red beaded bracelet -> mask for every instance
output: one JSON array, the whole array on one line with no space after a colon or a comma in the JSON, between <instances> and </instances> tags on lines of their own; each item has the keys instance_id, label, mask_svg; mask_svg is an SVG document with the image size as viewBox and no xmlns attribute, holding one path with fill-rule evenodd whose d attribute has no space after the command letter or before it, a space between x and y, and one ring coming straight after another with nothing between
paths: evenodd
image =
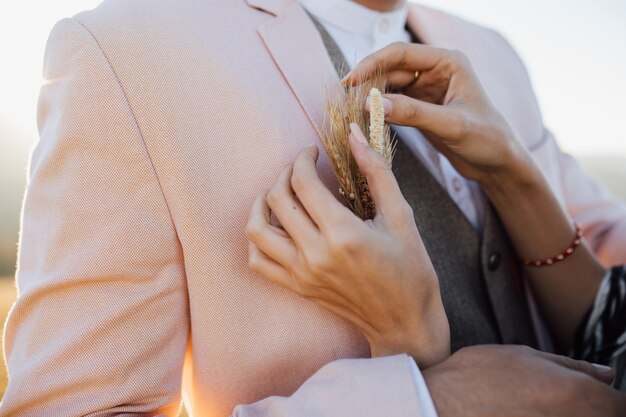
<instances>
[{"instance_id":1,"label":"red beaded bracelet","mask_svg":"<svg viewBox=\"0 0 626 417\"><path fill-rule=\"evenodd\" d=\"M575 225L576 229L576 233L573 241L570 246L560 253L555 256L546 259L536 260L531 260L527 259L523 261L525 266L538 267L555 264L564 260L569 256L574 253L575 249L582 243L582 232L579 226Z\"/></svg>"}]
</instances>

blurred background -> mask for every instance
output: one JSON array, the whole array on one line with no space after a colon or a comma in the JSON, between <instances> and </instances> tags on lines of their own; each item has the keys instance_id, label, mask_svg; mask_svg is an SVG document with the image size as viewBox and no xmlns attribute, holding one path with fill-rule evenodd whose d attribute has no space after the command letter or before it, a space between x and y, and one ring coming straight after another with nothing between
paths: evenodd
<instances>
[{"instance_id":1,"label":"blurred background","mask_svg":"<svg viewBox=\"0 0 626 417\"><path fill-rule=\"evenodd\" d=\"M424 0L420 3L449 11L498 30L515 46L528 66L547 126L554 131L562 147L579 158L588 170L615 193L626 200L626 132L623 126L626 116L626 1L622 0ZM44 49L48 33L57 20L97 6L99 0L23 0L0 3L0 318L3 322L16 294L13 281L21 202L24 190L29 151L37 140L36 107ZM6 384L5 366L0 362L0 399Z\"/></svg>"}]
</instances>

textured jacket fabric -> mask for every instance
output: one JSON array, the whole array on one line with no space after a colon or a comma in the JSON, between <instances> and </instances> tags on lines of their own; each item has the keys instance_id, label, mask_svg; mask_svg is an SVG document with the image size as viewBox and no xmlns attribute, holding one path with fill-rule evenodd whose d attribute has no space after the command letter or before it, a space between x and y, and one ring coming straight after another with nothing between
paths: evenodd
<instances>
[{"instance_id":1,"label":"textured jacket fabric","mask_svg":"<svg viewBox=\"0 0 626 417\"><path fill-rule=\"evenodd\" d=\"M107 0L96 9L59 22L52 31L47 49L38 118L40 138L32 155L24 204L17 275L18 299L8 319L3 342L11 379L0 409L0 417L151 415L176 416L182 394L195 417L229 416L236 406L263 402L237 408L236 415L310 416L346 415L346 404L354 404L359 416L419 416L417 396L406 355L366 361L369 351L365 340L355 328L321 308L252 274L247 267L247 242L243 231L254 196L274 183L280 170L306 145L320 142L318 131L323 119L324 82L337 80L319 35L303 9L293 0ZM605 263L626 263L626 209L583 173L574 160L562 153L543 125L526 72L511 47L498 34L421 6L412 6L410 24L424 42L465 51L493 99L543 167L555 192L584 230L590 243ZM332 190L338 189L328 159L322 156L318 165L323 179Z\"/></svg>"}]
</instances>

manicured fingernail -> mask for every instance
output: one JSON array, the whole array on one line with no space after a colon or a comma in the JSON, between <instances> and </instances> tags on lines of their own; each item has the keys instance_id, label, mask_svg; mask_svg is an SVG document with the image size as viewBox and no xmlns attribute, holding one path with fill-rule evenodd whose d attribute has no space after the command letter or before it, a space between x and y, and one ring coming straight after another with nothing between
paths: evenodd
<instances>
[{"instance_id":1,"label":"manicured fingernail","mask_svg":"<svg viewBox=\"0 0 626 417\"><path fill-rule=\"evenodd\" d=\"M392 102L388 99L384 97L382 97L382 99L384 111L385 116L389 115L391 112L392 106Z\"/></svg>"},{"instance_id":2,"label":"manicured fingernail","mask_svg":"<svg viewBox=\"0 0 626 417\"><path fill-rule=\"evenodd\" d=\"M341 84L346 85L348 80L349 80L352 74L352 71L349 71L341 80Z\"/></svg>"},{"instance_id":3,"label":"manicured fingernail","mask_svg":"<svg viewBox=\"0 0 626 417\"><path fill-rule=\"evenodd\" d=\"M392 102L388 99L383 96L382 100L384 111L385 116L389 115L391 111L392 106ZM368 96L366 99L365 107L366 111L370 111L370 104L371 98Z\"/></svg>"},{"instance_id":4,"label":"manicured fingernail","mask_svg":"<svg viewBox=\"0 0 626 417\"><path fill-rule=\"evenodd\" d=\"M354 136L359 142L360 143L365 146L369 146L369 144L367 140L359 127L356 123L352 123L350 124L351 132Z\"/></svg>"},{"instance_id":5,"label":"manicured fingernail","mask_svg":"<svg viewBox=\"0 0 626 417\"><path fill-rule=\"evenodd\" d=\"M612 372L612 368L608 366L600 364L592 363L593 366L599 371L603 373L610 373Z\"/></svg>"}]
</instances>

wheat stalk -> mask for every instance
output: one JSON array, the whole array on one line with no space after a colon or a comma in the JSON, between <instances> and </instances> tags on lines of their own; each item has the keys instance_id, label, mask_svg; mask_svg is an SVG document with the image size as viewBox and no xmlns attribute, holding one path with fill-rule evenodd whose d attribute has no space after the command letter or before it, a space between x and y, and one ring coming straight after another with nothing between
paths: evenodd
<instances>
[{"instance_id":1,"label":"wheat stalk","mask_svg":"<svg viewBox=\"0 0 626 417\"><path fill-rule=\"evenodd\" d=\"M370 91L369 95L370 103L369 107L370 111L369 127L370 129L370 144L376 151L382 155L384 152L384 108L382 99L382 95L379 89L374 87Z\"/></svg>"},{"instance_id":2,"label":"wheat stalk","mask_svg":"<svg viewBox=\"0 0 626 417\"><path fill-rule=\"evenodd\" d=\"M354 87L327 89L326 110L324 125L322 132L322 141L333 167L340 186L339 192L344 198L348 206L356 215L365 220L374 218L376 212L374 203L371 198L368 185L365 177L359 169L350 150L348 139L350 132L350 123L356 123L370 140L371 146L384 156L390 165L393 158L394 146L389 127L384 124L384 110L382 104L382 93L385 89L381 76L377 75L369 80ZM370 117L365 110L364 103L370 94ZM381 99L375 106L380 105L380 109L373 109L372 102Z\"/></svg>"}]
</instances>

